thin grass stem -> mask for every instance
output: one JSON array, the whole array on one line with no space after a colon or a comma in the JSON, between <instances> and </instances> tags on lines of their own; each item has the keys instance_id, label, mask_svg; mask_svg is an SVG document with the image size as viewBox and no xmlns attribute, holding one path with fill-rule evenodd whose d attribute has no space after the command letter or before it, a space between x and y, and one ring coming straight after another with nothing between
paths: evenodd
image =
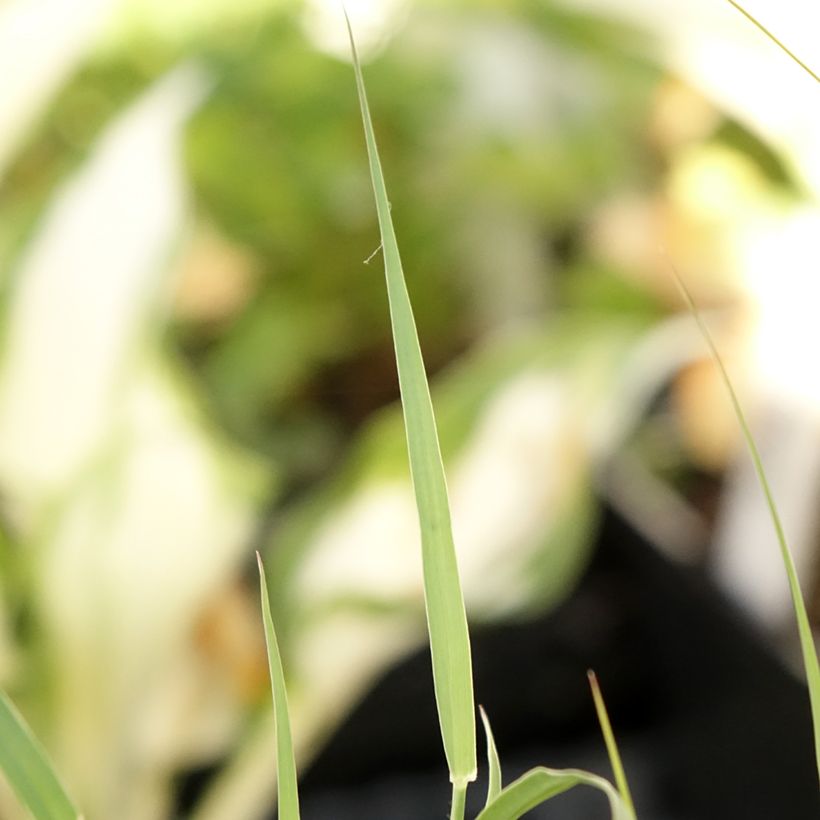
<instances>
[{"instance_id":1,"label":"thin grass stem","mask_svg":"<svg viewBox=\"0 0 820 820\"><path fill-rule=\"evenodd\" d=\"M730 4L753 24L785 53L810 76L817 82L820 83L820 76L798 57L779 39L765 26L741 5L735 0L726 0Z\"/></svg>"},{"instance_id":2,"label":"thin grass stem","mask_svg":"<svg viewBox=\"0 0 820 820\"><path fill-rule=\"evenodd\" d=\"M450 820L463 820L465 812L467 784L453 783Z\"/></svg>"},{"instance_id":3,"label":"thin grass stem","mask_svg":"<svg viewBox=\"0 0 820 820\"><path fill-rule=\"evenodd\" d=\"M809 690L815 745L815 754L818 776L820 780L820 665L793 557L788 545L780 517L763 465L761 457L729 375L712 336L699 311L692 296L674 265L667 257L670 269L715 361L732 405L753 463L754 468L764 495L786 572L797 623L803 661Z\"/></svg>"}]
</instances>

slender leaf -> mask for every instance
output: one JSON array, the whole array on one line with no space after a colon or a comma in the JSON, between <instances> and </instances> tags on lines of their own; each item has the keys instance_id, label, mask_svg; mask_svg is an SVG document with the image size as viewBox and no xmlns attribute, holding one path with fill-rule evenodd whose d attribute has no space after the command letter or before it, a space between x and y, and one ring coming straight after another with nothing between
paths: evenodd
<instances>
[{"instance_id":1,"label":"slender leaf","mask_svg":"<svg viewBox=\"0 0 820 820\"><path fill-rule=\"evenodd\" d=\"M816 81L820 83L820 76L798 57L780 40L766 27L740 4L734 0L727 0L732 6L744 16L774 43L811 77Z\"/></svg>"},{"instance_id":2,"label":"slender leaf","mask_svg":"<svg viewBox=\"0 0 820 820\"><path fill-rule=\"evenodd\" d=\"M634 805L617 745L597 677L593 671L588 670L588 677L599 722L604 738L617 786L622 799L629 809L635 814Z\"/></svg>"},{"instance_id":3,"label":"slender leaf","mask_svg":"<svg viewBox=\"0 0 820 820\"><path fill-rule=\"evenodd\" d=\"M260 578L261 601L272 691L274 714L278 799L278 820L299 820L299 805L296 768L288 710L287 697L283 668L271 614L265 573L260 554L257 553Z\"/></svg>"},{"instance_id":4,"label":"slender leaf","mask_svg":"<svg viewBox=\"0 0 820 820\"><path fill-rule=\"evenodd\" d=\"M8 697L0 690L0 767L21 802L26 805L36 820L77 820L81 816L68 797L42 747Z\"/></svg>"},{"instance_id":5,"label":"slender leaf","mask_svg":"<svg viewBox=\"0 0 820 820\"><path fill-rule=\"evenodd\" d=\"M815 755L818 773L820 779L820 667L812 633L792 554L789 548L774 498L756 445L738 397L715 343L689 291L680 275L670 261L670 268L713 356L728 394L752 460L771 518L787 576L797 624L804 666L809 690L815 745Z\"/></svg>"},{"instance_id":6,"label":"slender leaf","mask_svg":"<svg viewBox=\"0 0 820 820\"><path fill-rule=\"evenodd\" d=\"M489 772L489 776L487 796L485 806L490 804L498 795L502 789L502 776L499 757L488 717L483 707L479 707L487 742L487 753Z\"/></svg>"},{"instance_id":7,"label":"slender leaf","mask_svg":"<svg viewBox=\"0 0 820 820\"><path fill-rule=\"evenodd\" d=\"M421 530L425 600L432 657L434 684L444 747L453 784L460 787L476 778L476 733L469 635L452 534L446 485L430 394L415 323L403 272L360 66L350 25L347 21L383 249L386 280L411 471Z\"/></svg>"},{"instance_id":8,"label":"slender leaf","mask_svg":"<svg viewBox=\"0 0 820 820\"><path fill-rule=\"evenodd\" d=\"M580 785L590 786L598 789L605 794L610 804L612 820L634 820L634 814L624 802L614 787L605 779L593 774L578 770L555 770L542 767L538 767L529 771L501 791L494 801L479 814L477 820L515 820L537 806L570 789Z\"/></svg>"}]
</instances>

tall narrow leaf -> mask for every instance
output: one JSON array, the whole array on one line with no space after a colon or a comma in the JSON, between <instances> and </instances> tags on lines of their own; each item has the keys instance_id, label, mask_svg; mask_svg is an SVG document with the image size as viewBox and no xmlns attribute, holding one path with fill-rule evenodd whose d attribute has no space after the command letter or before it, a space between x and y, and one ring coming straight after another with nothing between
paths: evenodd
<instances>
[{"instance_id":1,"label":"tall narrow leaf","mask_svg":"<svg viewBox=\"0 0 820 820\"><path fill-rule=\"evenodd\" d=\"M5 694L0 690L0 768L18 797L37 820L77 820L81 816L69 799L44 751L17 710Z\"/></svg>"},{"instance_id":2,"label":"tall narrow leaf","mask_svg":"<svg viewBox=\"0 0 820 820\"><path fill-rule=\"evenodd\" d=\"M624 802L634 814L634 806L618 748L611 725L601 690L595 673L591 670L587 673L599 722L605 742L618 789Z\"/></svg>"},{"instance_id":3,"label":"tall narrow leaf","mask_svg":"<svg viewBox=\"0 0 820 820\"><path fill-rule=\"evenodd\" d=\"M489 805L498 795L502 788L502 777L499 757L488 717L483 707L480 707L480 713L485 732L487 744L487 754L489 771L487 796L485 805Z\"/></svg>"},{"instance_id":4,"label":"tall narrow leaf","mask_svg":"<svg viewBox=\"0 0 820 820\"><path fill-rule=\"evenodd\" d=\"M261 601L273 700L276 744L276 758L278 801L278 820L299 820L299 806L295 760L292 741L283 668L271 614L265 573L261 558L257 552L260 579Z\"/></svg>"},{"instance_id":5,"label":"tall narrow leaf","mask_svg":"<svg viewBox=\"0 0 820 820\"><path fill-rule=\"evenodd\" d=\"M529 771L500 792L496 799L479 814L477 820L516 820L532 809L543 803L576 786L585 785L597 788L605 794L610 804L612 820L634 820L634 814L610 783L597 775L578 770L556 770L539 767Z\"/></svg>"},{"instance_id":6,"label":"tall narrow leaf","mask_svg":"<svg viewBox=\"0 0 820 820\"><path fill-rule=\"evenodd\" d=\"M476 776L476 734L469 636L453 541L446 485L430 395L411 305L405 281L361 71L350 25L347 21L382 243L387 288L411 471L421 530L425 599L432 657L434 684L443 741L454 789L461 789Z\"/></svg>"},{"instance_id":7,"label":"tall narrow leaf","mask_svg":"<svg viewBox=\"0 0 820 820\"><path fill-rule=\"evenodd\" d=\"M678 272L670 263L671 270L713 356L728 394L748 449L760 484L762 489L779 546L787 577L796 618L803 660L809 691L814 733L816 763L820 779L820 667L811 629L793 558L787 542L775 501L765 473L760 455L738 398L717 347L689 291Z\"/></svg>"}]
</instances>

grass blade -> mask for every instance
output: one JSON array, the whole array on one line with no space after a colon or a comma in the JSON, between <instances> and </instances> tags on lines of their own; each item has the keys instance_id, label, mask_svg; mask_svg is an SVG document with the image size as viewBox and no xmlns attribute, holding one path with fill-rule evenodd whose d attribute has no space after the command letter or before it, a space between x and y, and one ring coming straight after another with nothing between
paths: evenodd
<instances>
[{"instance_id":1,"label":"grass blade","mask_svg":"<svg viewBox=\"0 0 820 820\"><path fill-rule=\"evenodd\" d=\"M816 81L820 83L820 76L799 58L780 40L767 28L740 4L734 0L727 0L730 4L754 25L810 76Z\"/></svg>"},{"instance_id":2,"label":"grass blade","mask_svg":"<svg viewBox=\"0 0 820 820\"><path fill-rule=\"evenodd\" d=\"M578 770L556 770L539 767L530 770L500 792L496 799L479 814L477 820L515 820L537 806L576 786L585 785L596 788L603 792L609 800L612 820L634 820L634 813L624 802L614 787L605 779L593 774Z\"/></svg>"},{"instance_id":3,"label":"grass blade","mask_svg":"<svg viewBox=\"0 0 820 820\"><path fill-rule=\"evenodd\" d=\"M775 501L765 473L761 458L744 413L725 366L714 341L689 291L678 272L670 262L670 267L686 302L696 321L718 368L722 380L729 396L761 486L773 525L786 572L797 623L804 666L809 690L815 745L815 755L818 773L820 779L820 667L811 629L793 558L787 542Z\"/></svg>"},{"instance_id":4,"label":"grass blade","mask_svg":"<svg viewBox=\"0 0 820 820\"><path fill-rule=\"evenodd\" d=\"M446 485L430 394L411 305L406 286L361 71L350 24L347 20L371 174L381 235L386 280L411 471L421 530L425 600L431 649L435 692L443 742L452 782L459 789L476 778L476 734L470 644L465 611L453 541Z\"/></svg>"},{"instance_id":5,"label":"grass blade","mask_svg":"<svg viewBox=\"0 0 820 820\"><path fill-rule=\"evenodd\" d=\"M80 814L72 804L40 744L5 693L0 690L0 767L17 796L37 820L78 820Z\"/></svg>"},{"instance_id":6,"label":"grass blade","mask_svg":"<svg viewBox=\"0 0 820 820\"><path fill-rule=\"evenodd\" d=\"M276 744L277 790L278 798L278 820L299 820L299 805L295 759L291 733L283 668L271 614L265 573L260 554L257 553L260 578L261 602L273 700Z\"/></svg>"},{"instance_id":7,"label":"grass blade","mask_svg":"<svg viewBox=\"0 0 820 820\"><path fill-rule=\"evenodd\" d=\"M617 745L597 677L593 671L588 670L588 677L599 722L605 742L617 787L622 799L631 812L635 814L634 805Z\"/></svg>"},{"instance_id":8,"label":"grass blade","mask_svg":"<svg viewBox=\"0 0 820 820\"><path fill-rule=\"evenodd\" d=\"M489 773L488 791L485 806L490 804L498 795L502 789L502 777L499 757L488 717L483 707L479 707L487 742L487 753Z\"/></svg>"}]
</instances>

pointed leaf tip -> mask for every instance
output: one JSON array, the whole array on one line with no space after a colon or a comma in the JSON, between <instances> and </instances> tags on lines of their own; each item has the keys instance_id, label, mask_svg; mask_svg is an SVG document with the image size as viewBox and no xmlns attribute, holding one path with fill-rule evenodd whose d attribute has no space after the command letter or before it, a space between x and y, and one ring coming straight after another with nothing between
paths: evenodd
<instances>
[{"instance_id":1,"label":"pointed leaf tip","mask_svg":"<svg viewBox=\"0 0 820 820\"><path fill-rule=\"evenodd\" d=\"M489 805L496 798L503 788L502 781L502 775L499 756L487 713L480 704L479 709L486 736L488 765L489 772L488 779L488 787L485 807Z\"/></svg>"},{"instance_id":2,"label":"pointed leaf tip","mask_svg":"<svg viewBox=\"0 0 820 820\"><path fill-rule=\"evenodd\" d=\"M602 734L604 739L618 791L624 804L634 817L635 813L634 805L620 754L610 721L601 689L595 672L591 669L586 672Z\"/></svg>"},{"instance_id":3,"label":"pointed leaf tip","mask_svg":"<svg viewBox=\"0 0 820 820\"><path fill-rule=\"evenodd\" d=\"M275 728L278 816L282 820L299 820L300 815L296 766L288 708L287 693L282 662L272 618L264 568L260 553L256 551L260 577L260 593L264 628L270 675Z\"/></svg>"}]
</instances>

